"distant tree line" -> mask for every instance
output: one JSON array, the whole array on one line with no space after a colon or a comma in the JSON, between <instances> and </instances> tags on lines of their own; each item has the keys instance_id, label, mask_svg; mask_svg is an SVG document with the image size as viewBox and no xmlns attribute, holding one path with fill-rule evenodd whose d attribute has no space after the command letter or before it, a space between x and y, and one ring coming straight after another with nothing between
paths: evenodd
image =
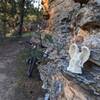
<instances>
[{"instance_id":1,"label":"distant tree line","mask_svg":"<svg viewBox=\"0 0 100 100\"><path fill-rule=\"evenodd\" d=\"M15 34L16 32L16 35L21 36L22 36L23 26L28 23L28 21L32 22L33 21L40 17L42 13L41 12L38 8L34 8L33 1L34 0L0 0L0 37L5 38L8 33L11 34Z\"/></svg>"}]
</instances>

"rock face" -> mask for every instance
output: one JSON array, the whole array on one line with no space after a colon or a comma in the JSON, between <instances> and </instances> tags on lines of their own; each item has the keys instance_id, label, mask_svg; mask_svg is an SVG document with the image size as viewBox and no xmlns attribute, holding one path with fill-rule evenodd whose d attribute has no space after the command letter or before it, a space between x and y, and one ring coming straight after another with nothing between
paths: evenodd
<instances>
[{"instance_id":1,"label":"rock face","mask_svg":"<svg viewBox=\"0 0 100 100\"><path fill-rule=\"evenodd\" d=\"M88 46L91 50L91 55L90 60L96 64L100 66L100 44L99 46L100 40L100 4L96 4L97 3L93 4L90 4L84 7L78 11L77 15L73 18L74 20L72 21L72 25L74 25L75 29L74 31L76 32L76 37L79 38L77 37L82 37L83 39L83 41L82 41L84 45ZM78 43L80 41L79 39Z\"/></svg>"},{"instance_id":2,"label":"rock face","mask_svg":"<svg viewBox=\"0 0 100 100\"><path fill-rule=\"evenodd\" d=\"M74 2L74 0L49 0L48 5L49 3L48 13L49 11L50 17L48 21L49 25L49 30L52 31L53 35L52 36L53 42L50 47L50 45L48 45L47 51L49 51L48 56L48 57L44 63L38 67L40 74L42 82L43 80L43 85L42 87L47 90L48 94L48 98L50 98L50 100L100 100L100 66L100 22L100 5L93 0L90 0L89 3L81 8L79 4ZM67 66L68 68L70 58L68 52L70 44L74 42L79 46L79 48L83 46L83 45L87 46L90 50L91 51L91 55L89 61L84 64L83 73L84 74L74 74L70 72L67 71Z\"/></svg>"},{"instance_id":3,"label":"rock face","mask_svg":"<svg viewBox=\"0 0 100 100\"><path fill-rule=\"evenodd\" d=\"M100 34L99 33L95 35L91 35L86 38L83 43L83 45L85 45L89 47L91 51L90 61L94 63L99 66L100 66Z\"/></svg>"},{"instance_id":4,"label":"rock face","mask_svg":"<svg viewBox=\"0 0 100 100\"><path fill-rule=\"evenodd\" d=\"M69 66L67 67L67 71L69 71L73 73L82 74L82 69L85 62L89 59L90 55L90 51L88 47L84 46L81 47L81 53L78 47L74 42L70 47L69 49L69 53L70 57L71 58L69 62Z\"/></svg>"},{"instance_id":5,"label":"rock face","mask_svg":"<svg viewBox=\"0 0 100 100\"><path fill-rule=\"evenodd\" d=\"M84 7L79 10L78 11L76 15L74 16L73 17L73 21L74 27L77 27L75 28L79 27L84 28L82 29L86 30L90 31L88 32L93 31L93 28L95 31L95 29L100 27L100 5L95 3L93 4L88 4L88 5ZM92 30L90 29L91 27L92 29Z\"/></svg>"},{"instance_id":6,"label":"rock face","mask_svg":"<svg viewBox=\"0 0 100 100\"><path fill-rule=\"evenodd\" d=\"M52 31L61 32L61 31L65 33L66 33L67 29L67 21L70 21L70 17L68 13L69 10L70 12L73 8L71 7L75 5L73 4L75 4L73 0L56 0L58 1L54 0L50 0L49 4L50 6L49 11L50 15L49 24L49 29Z\"/></svg>"}]
</instances>

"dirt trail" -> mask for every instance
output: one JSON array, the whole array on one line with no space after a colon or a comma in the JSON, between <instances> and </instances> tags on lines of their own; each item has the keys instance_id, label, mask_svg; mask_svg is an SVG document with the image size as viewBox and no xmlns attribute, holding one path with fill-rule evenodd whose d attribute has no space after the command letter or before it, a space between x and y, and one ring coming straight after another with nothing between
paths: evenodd
<instances>
[{"instance_id":1,"label":"dirt trail","mask_svg":"<svg viewBox=\"0 0 100 100\"><path fill-rule=\"evenodd\" d=\"M24 83L21 79L20 76L17 75L16 72L19 67L21 67L20 63L18 63L17 55L19 55L21 50L21 53L24 47L24 45L20 44L22 43L18 41L14 41L12 42L8 42L4 43L1 47L0 45L0 100L43 100L44 94L44 90L41 89L42 83L39 79L38 81L38 76L37 72L34 72L34 77L32 79L28 79L24 80ZM20 79L21 81L22 87L19 85L18 87L18 83ZM22 40L22 42L25 42L25 40ZM28 93L26 92L27 90L28 92ZM39 99L40 98L42 99Z\"/></svg>"},{"instance_id":2,"label":"dirt trail","mask_svg":"<svg viewBox=\"0 0 100 100\"><path fill-rule=\"evenodd\" d=\"M16 67L18 67L18 65L16 63L16 57L18 53L19 53L22 48L23 50L23 46L21 45L17 42L13 42L9 43L9 42L7 43L2 46L0 46L0 100L28 100L28 98L23 94L22 93L22 92L18 90L19 91L15 91L17 85L18 77L16 75ZM17 94L15 93L18 92Z\"/></svg>"}]
</instances>

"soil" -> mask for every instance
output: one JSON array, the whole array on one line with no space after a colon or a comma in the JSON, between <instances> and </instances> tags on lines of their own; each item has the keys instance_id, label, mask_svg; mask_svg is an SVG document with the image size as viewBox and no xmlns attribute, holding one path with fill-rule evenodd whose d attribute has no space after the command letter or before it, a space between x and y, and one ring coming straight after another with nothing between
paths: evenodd
<instances>
[{"instance_id":1,"label":"soil","mask_svg":"<svg viewBox=\"0 0 100 100\"><path fill-rule=\"evenodd\" d=\"M9 41L8 43L8 41L4 43L2 44L4 45L0 46L0 100L43 100L44 92L41 88L42 83L38 78L37 72L34 72L34 77L32 79L28 79L28 78L24 80L20 79L22 78L16 74L16 72L18 68L18 67L22 67L19 65L21 64L17 62L17 56L20 52L20 51L24 49L24 46L20 44L20 41Z\"/></svg>"}]
</instances>

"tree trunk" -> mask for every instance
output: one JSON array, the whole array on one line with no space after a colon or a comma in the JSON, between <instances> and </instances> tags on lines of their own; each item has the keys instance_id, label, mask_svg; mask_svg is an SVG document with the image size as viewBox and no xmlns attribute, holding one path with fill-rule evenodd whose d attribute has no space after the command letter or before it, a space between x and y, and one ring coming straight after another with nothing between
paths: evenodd
<instances>
[{"instance_id":1,"label":"tree trunk","mask_svg":"<svg viewBox=\"0 0 100 100\"><path fill-rule=\"evenodd\" d=\"M25 0L21 0L20 5L20 21L19 25L18 34L21 38L22 35L23 26L24 16L24 10Z\"/></svg>"},{"instance_id":2,"label":"tree trunk","mask_svg":"<svg viewBox=\"0 0 100 100\"><path fill-rule=\"evenodd\" d=\"M4 40L6 38L7 28L6 26L7 22L7 11L6 13L7 9L7 1L6 0L2 2L3 6L2 10L3 8L3 15L2 13L3 17L3 20L2 18L3 23L2 28L2 35Z\"/></svg>"}]
</instances>

